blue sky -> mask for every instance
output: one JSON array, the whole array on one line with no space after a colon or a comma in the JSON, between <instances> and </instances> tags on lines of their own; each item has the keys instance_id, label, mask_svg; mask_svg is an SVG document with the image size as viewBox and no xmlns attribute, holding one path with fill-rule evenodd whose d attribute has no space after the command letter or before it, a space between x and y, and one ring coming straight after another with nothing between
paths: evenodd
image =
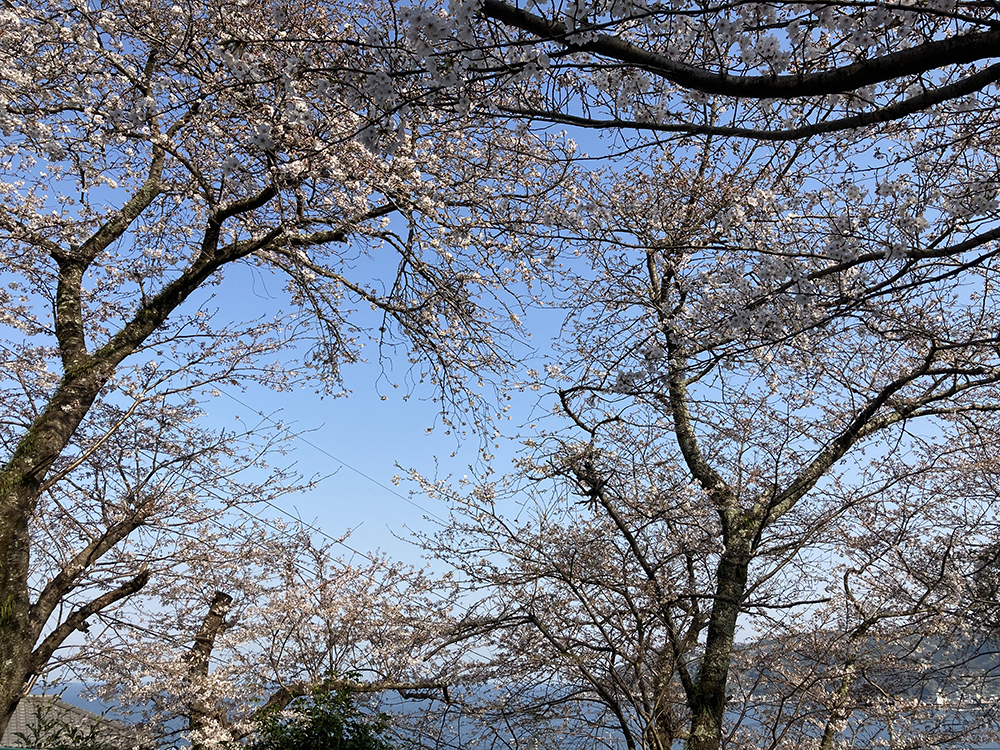
<instances>
[{"instance_id":1,"label":"blue sky","mask_svg":"<svg viewBox=\"0 0 1000 750\"><path fill-rule=\"evenodd\" d=\"M396 537L409 535L407 529L427 529L426 515L447 515L442 503L421 494L409 497L416 486L404 478L410 467L429 475L462 477L479 461L480 435L470 432L463 438L441 424L439 405L431 400L435 392L428 384L414 386L407 399L404 384L397 390L383 377L377 360L344 366L343 374L348 396L333 398L317 392L315 383L307 383L288 392L275 392L253 384L245 390L232 386L218 387L222 394L204 404L210 424L234 429L238 420L248 426L264 415L287 425L292 432L303 433L291 441L289 456L275 458L273 464L294 463L303 476L325 476L313 491L285 496L276 503L289 513L337 538L353 528L348 544L361 552L382 549L396 559L419 564L420 550ZM221 315L235 319L270 313L283 305L281 277L262 277L259 271L239 266L228 269L223 284L210 290ZM515 399L512 419L507 423L511 431L534 410L538 393ZM505 471L519 446L515 440L501 440L499 449L491 447L497 469ZM400 378L409 366L401 353L392 362ZM275 517L278 512L264 508L262 516ZM398 474L405 479L394 487L393 477ZM192 309L200 300L192 299L184 309Z\"/></svg>"}]
</instances>

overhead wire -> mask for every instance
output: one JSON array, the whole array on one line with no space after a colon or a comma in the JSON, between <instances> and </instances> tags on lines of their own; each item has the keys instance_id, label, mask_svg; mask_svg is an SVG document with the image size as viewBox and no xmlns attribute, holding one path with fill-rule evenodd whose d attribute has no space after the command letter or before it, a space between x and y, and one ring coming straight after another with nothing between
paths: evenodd
<instances>
[{"instance_id":1,"label":"overhead wire","mask_svg":"<svg viewBox=\"0 0 1000 750\"><path fill-rule=\"evenodd\" d=\"M321 446L304 437L301 433L295 433L263 412L256 409L241 399L222 388L216 386L215 389L221 394L247 409L276 428L286 433L292 440L296 440L310 447L361 477L394 496L413 506L436 520L444 523L445 519L412 499L376 479L370 475L348 463Z\"/></svg>"}]
</instances>

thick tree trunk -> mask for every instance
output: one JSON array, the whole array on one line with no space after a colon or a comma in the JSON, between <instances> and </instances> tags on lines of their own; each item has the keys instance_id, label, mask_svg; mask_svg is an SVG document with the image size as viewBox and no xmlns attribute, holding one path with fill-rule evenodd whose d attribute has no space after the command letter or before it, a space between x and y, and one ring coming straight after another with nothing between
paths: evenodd
<instances>
[{"instance_id":1,"label":"thick tree trunk","mask_svg":"<svg viewBox=\"0 0 1000 750\"><path fill-rule=\"evenodd\" d=\"M836 737L849 715L844 709L848 702L854 675L854 660L850 659L845 665L839 688L826 723L820 745L820 750L833 750L835 743Z\"/></svg>"},{"instance_id":2,"label":"thick tree trunk","mask_svg":"<svg viewBox=\"0 0 1000 750\"><path fill-rule=\"evenodd\" d=\"M36 675L40 674L55 651L74 630L85 627L87 618L113 604L136 593L148 583L150 574L144 569L131 579L72 610L35 647L56 605L63 600L84 567L73 561L48 583L35 603L31 603L27 583L29 574L30 554L28 543L27 514L18 515L6 512L0 521L0 561L3 566L0 581L4 595L4 605L0 612L0 735L4 731L20 699ZM138 519L120 524L79 553L78 558L84 558L94 554L98 557L140 525ZM5 497L14 505L17 496L9 492ZM31 494L25 502L31 502Z\"/></svg>"},{"instance_id":3,"label":"thick tree trunk","mask_svg":"<svg viewBox=\"0 0 1000 750\"><path fill-rule=\"evenodd\" d=\"M216 591L191 649L187 656L189 682L194 683L208 676L211 656L217 636L225 627L225 615L229 612L234 598L225 592ZM188 728L193 731L205 729L213 719L218 719L217 711L205 704L203 700L196 698L188 705ZM192 747L196 750L202 746L196 742Z\"/></svg>"},{"instance_id":4,"label":"thick tree trunk","mask_svg":"<svg viewBox=\"0 0 1000 750\"><path fill-rule=\"evenodd\" d=\"M30 502L16 486L10 489L4 487L0 516L0 735L4 731L23 693L31 659L32 640L30 636L29 612L30 604L28 587L29 545L26 516L16 510Z\"/></svg>"},{"instance_id":5,"label":"thick tree trunk","mask_svg":"<svg viewBox=\"0 0 1000 750\"><path fill-rule=\"evenodd\" d=\"M29 524L36 507L43 478L70 438L99 391L102 380L94 371L78 378L67 379L20 443L10 460L0 473L0 733L5 728L32 674L32 653L38 633L31 620L31 604L28 586L30 563L30 539Z\"/></svg>"},{"instance_id":6,"label":"thick tree trunk","mask_svg":"<svg viewBox=\"0 0 1000 750\"><path fill-rule=\"evenodd\" d=\"M721 744L723 722L727 698L726 690L740 608L747 584L750 555L745 543L731 541L731 546L723 555L718 565L716 593L708 628L704 655L690 706L692 714L690 734L685 745L685 750L718 750Z\"/></svg>"}]
</instances>

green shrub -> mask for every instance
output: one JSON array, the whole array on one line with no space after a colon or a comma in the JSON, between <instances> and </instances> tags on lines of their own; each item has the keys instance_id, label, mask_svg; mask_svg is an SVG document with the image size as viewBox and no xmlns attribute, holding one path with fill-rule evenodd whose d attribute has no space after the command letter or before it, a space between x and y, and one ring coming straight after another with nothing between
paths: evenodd
<instances>
[{"instance_id":1,"label":"green shrub","mask_svg":"<svg viewBox=\"0 0 1000 750\"><path fill-rule=\"evenodd\" d=\"M387 726L385 714L367 715L358 709L350 692L346 690L321 690L293 701L284 711L269 712L260 719L258 731L251 746L252 750L299 750L304 747L313 750L392 750L392 745L384 736Z\"/></svg>"}]
</instances>

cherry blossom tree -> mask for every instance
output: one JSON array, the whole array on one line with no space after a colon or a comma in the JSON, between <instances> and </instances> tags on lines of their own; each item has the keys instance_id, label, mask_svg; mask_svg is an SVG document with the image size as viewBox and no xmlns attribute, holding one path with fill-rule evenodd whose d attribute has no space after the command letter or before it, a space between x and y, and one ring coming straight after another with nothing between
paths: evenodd
<instances>
[{"instance_id":1,"label":"cherry blossom tree","mask_svg":"<svg viewBox=\"0 0 1000 750\"><path fill-rule=\"evenodd\" d=\"M923 127L946 129L942 116L980 122L991 117L998 77L996 12L992 6L958 0L927 3L876 4L775 2L708 5L691 2L647 3L642 0L523 2L480 0L472 13L466 4L449 5L448 10L412 12L413 36L421 38L430 70L451 57L462 58L462 74L471 81L504 79L497 98L477 104L503 114L587 128L655 134L710 134L766 140L788 141L861 130L911 128L917 118Z\"/></svg>"},{"instance_id":2,"label":"cherry blossom tree","mask_svg":"<svg viewBox=\"0 0 1000 750\"><path fill-rule=\"evenodd\" d=\"M733 6L678 2L515 2L483 0L473 7L460 3L407 12L408 36L427 71L456 70L463 86L450 81L452 91L469 91L476 114L504 120L515 117L538 128L553 125L600 133L612 142L591 155L613 164L617 153L640 150L700 148L707 137L728 139L738 151L751 142L784 162L793 153L795 163L847 191L839 194L849 209L838 232L846 236L865 230L871 254L856 254L861 243L838 245L842 261L862 264L880 261L883 252L907 257L916 265L948 255L964 258L959 263L977 263L976 251L998 239L996 192L997 31L995 8L961 0L926 3L740 3ZM906 241L882 242L892 231L876 236L873 220L907 227ZM592 198L579 201L574 208L593 214L607 213L610 207ZM738 221L745 207L736 205L732 217Z\"/></svg>"},{"instance_id":3,"label":"cherry blossom tree","mask_svg":"<svg viewBox=\"0 0 1000 750\"><path fill-rule=\"evenodd\" d=\"M316 545L307 530L291 526L276 530L251 519L191 535L184 558L191 563L156 577L141 597L127 607L146 610L122 615L120 624L94 634L87 645L95 658L75 661L80 676L102 697L117 704L119 713L131 714L144 734L159 746L182 735L199 748L224 748L254 737L262 721L317 691L345 692L375 701L391 690L410 699L445 700L449 687L463 680L464 653L441 640L456 601L450 581L376 557L349 562L333 553L342 540Z\"/></svg>"},{"instance_id":4,"label":"cherry blossom tree","mask_svg":"<svg viewBox=\"0 0 1000 750\"><path fill-rule=\"evenodd\" d=\"M6 458L0 482L0 718L76 630L173 581L163 570L203 565L183 539L185 524L208 538L245 503L281 492L297 480L242 473L270 450L277 433L211 434L194 422L216 382L285 385L311 373L336 393L341 364L356 360L369 339L385 357L397 346L450 405L476 406L479 383L513 359L522 300L569 305L559 357L530 388L551 388L570 427L538 435L525 474L581 494L587 506L543 513L513 534L485 483L473 498L471 518L435 544L475 581L499 587L481 606L500 653L544 655L544 662L507 659L498 666L552 674L581 689L546 706L598 705L609 721L578 711L602 742L609 726L632 745L717 748L726 732L734 743L813 741L830 746L864 718L896 713L909 737L938 730L922 704L893 703L931 681L914 644L929 618L947 638L964 592L957 570L986 571L997 369L993 295L997 204L995 11L979 3L689 5L452 3L448 5L176 4L130 0L89 5L38 1L0 9L3 309ZM248 322L203 300L241 268L286 279L289 307ZM554 532L565 542L554 558L594 553L600 587L581 589L574 564L511 574L492 557L466 556L461 534L486 537L491 555L526 561ZM222 581L191 597L177 638L199 643L177 680L211 679L191 666L216 648L204 639L221 623ZM601 166L581 175L578 148L550 125L610 131ZM239 724L216 700L183 699L193 732ZM746 721L727 725L730 676L740 658L755 659L759 672L741 670ZM773 659L736 648L741 627L775 646ZM562 297L539 297L537 282L555 283L566 273ZM271 671L255 696L293 679ZM881 686L882 704L858 686ZM573 537L581 522L601 531Z\"/></svg>"},{"instance_id":5,"label":"cherry blossom tree","mask_svg":"<svg viewBox=\"0 0 1000 750\"><path fill-rule=\"evenodd\" d=\"M472 497L452 496L467 512L432 547L466 571L471 581L497 587L491 616L508 644L500 665L524 664L539 686L555 662L565 689L549 706L600 705L593 738L612 727L627 744L667 747L683 735L688 747L718 747L723 738L752 747L886 741L885 732L900 746L968 742L976 721L951 734L949 713L912 697L933 682L918 641L942 642L969 623L955 616L970 601L989 617L994 460L988 447L997 403L993 276L997 234L996 9L972 3L874 4L515 3L484 0L471 20L466 12L415 17L412 26L451 24L451 35L424 34L426 59L464 58L466 79L508 82L478 106L480 113L597 131L611 139L601 154L607 168L565 202L586 261L568 295L571 318L547 381L573 429L532 438L525 474L573 489L591 505L587 514L543 499L531 520L516 525L486 483ZM776 647L765 677L744 665L764 662L760 648L741 655L734 644L741 627ZM731 674L741 687L745 711L726 705ZM886 717L916 699L914 715L891 728ZM889 703L858 697L863 681ZM979 657L955 653L948 668ZM690 525L701 542L683 542ZM521 690L531 711L537 694Z\"/></svg>"},{"instance_id":6,"label":"cherry blossom tree","mask_svg":"<svg viewBox=\"0 0 1000 750\"><path fill-rule=\"evenodd\" d=\"M551 389L553 416L538 420L515 478L501 483L487 473L467 487L421 479L423 489L453 501L455 517L427 546L456 566L481 603L469 633L490 633L499 683L519 685L507 699L482 710L541 719L540 731L569 720L592 743L650 748L787 747L880 747L966 746L996 736L995 716L976 696L995 692L996 660L980 649L965 603L988 585L986 562L995 544L998 354L992 193L956 164L942 172L862 160L845 149L798 148L705 138L698 147L635 150L589 184L577 236L580 259L568 262L567 320L555 354L529 389ZM975 157L993 163L985 144Z\"/></svg>"},{"instance_id":7,"label":"cherry blossom tree","mask_svg":"<svg viewBox=\"0 0 1000 750\"><path fill-rule=\"evenodd\" d=\"M298 483L280 471L261 481L259 470L282 431L212 432L196 422L217 384L261 383L276 390L313 375L322 388L338 393L340 364L356 361L369 339L386 363L395 349L451 404L477 402L480 381L504 366L507 343L518 336L518 295L541 261L531 236L517 239L500 220L507 206L525 202L566 176L567 145L555 138L491 124L487 133L461 114L438 112L400 76L413 56L399 43L393 6L130 2L66 3L43 0L0 7L0 238L5 458L0 478L0 729L22 694L74 632L152 586L165 569L185 565L185 528L209 528L242 505L268 499ZM286 282L286 307L245 314L209 297L239 269Z\"/></svg>"}]
</instances>

